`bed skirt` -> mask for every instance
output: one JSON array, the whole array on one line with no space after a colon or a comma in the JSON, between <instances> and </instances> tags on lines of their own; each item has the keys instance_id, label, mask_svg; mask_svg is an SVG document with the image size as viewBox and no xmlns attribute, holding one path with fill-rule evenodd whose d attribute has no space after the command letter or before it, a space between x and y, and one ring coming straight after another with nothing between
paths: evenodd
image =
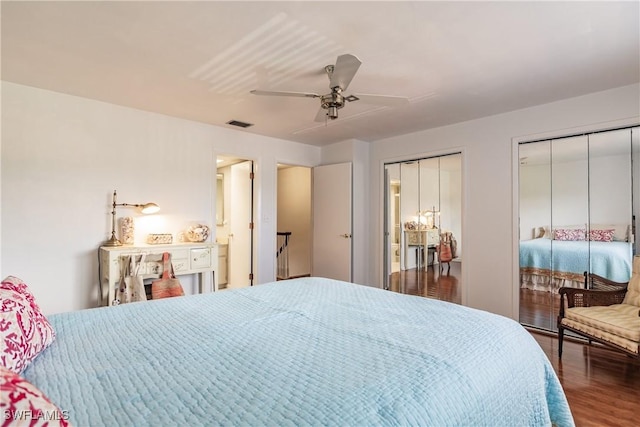
<instances>
[{"instance_id":1,"label":"bed skirt","mask_svg":"<svg viewBox=\"0 0 640 427\"><path fill-rule=\"evenodd\" d=\"M520 269L520 284L522 288L538 291L557 293L560 287L584 288L584 275L576 273L549 270L531 267L524 267Z\"/></svg>"}]
</instances>

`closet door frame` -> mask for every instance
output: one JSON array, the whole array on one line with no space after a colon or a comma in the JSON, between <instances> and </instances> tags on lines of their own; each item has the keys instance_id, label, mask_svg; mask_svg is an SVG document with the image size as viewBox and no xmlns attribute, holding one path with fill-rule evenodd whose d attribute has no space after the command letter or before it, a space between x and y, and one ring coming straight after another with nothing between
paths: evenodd
<instances>
[{"instance_id":1,"label":"closet door frame","mask_svg":"<svg viewBox=\"0 0 640 427\"><path fill-rule=\"evenodd\" d=\"M463 239L467 236L466 223L467 190L468 186L467 179L466 147L453 147L446 149L412 154L399 157L384 158L379 161L380 179L380 193L378 210L379 216L378 220L380 225L380 245L383 249L378 256L382 256L382 261L379 268L380 288L387 289L387 258L389 254L385 249L388 236L384 235L389 231L386 224L387 218L386 211L387 207L386 192L386 165L397 163L402 163L452 155L460 155L460 208L461 212L460 217L461 225L460 238ZM468 269L463 265L461 269L461 284L460 288L461 296L461 305L467 306Z\"/></svg>"},{"instance_id":2,"label":"closet door frame","mask_svg":"<svg viewBox=\"0 0 640 427\"><path fill-rule=\"evenodd\" d=\"M512 138L512 213L512 281L513 285L512 290L512 318L519 322L520 316L520 295L519 291L520 287L519 244L519 234L520 228L519 219L520 215L519 190L520 185L519 178L519 148L521 143L537 140L550 140L583 134L607 131L623 128L640 126L640 117L633 117L612 121L604 122L567 129L521 136ZM639 239L638 231L636 231L636 239ZM640 203L640 201L635 201L635 203ZM635 221L640 221L637 217Z\"/></svg>"}]
</instances>

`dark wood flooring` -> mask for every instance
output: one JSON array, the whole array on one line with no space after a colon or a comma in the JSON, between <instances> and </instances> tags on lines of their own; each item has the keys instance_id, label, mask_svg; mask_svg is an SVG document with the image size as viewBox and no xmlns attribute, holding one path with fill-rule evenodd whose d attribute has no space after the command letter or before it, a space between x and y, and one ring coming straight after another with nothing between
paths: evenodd
<instances>
[{"instance_id":1,"label":"dark wood flooring","mask_svg":"<svg viewBox=\"0 0 640 427\"><path fill-rule=\"evenodd\" d=\"M441 273L438 265L432 266L425 269L413 269L392 273L389 278L389 289L396 292L433 298L458 304L461 303L460 281L461 275L461 263L457 262L450 262L450 270L445 266Z\"/></svg>"},{"instance_id":2,"label":"dark wood flooring","mask_svg":"<svg viewBox=\"0 0 640 427\"><path fill-rule=\"evenodd\" d=\"M520 323L537 328L544 329L551 331L557 331L557 318L559 310L560 299L558 293L553 293L541 291L536 291L520 288Z\"/></svg>"},{"instance_id":3,"label":"dark wood flooring","mask_svg":"<svg viewBox=\"0 0 640 427\"><path fill-rule=\"evenodd\" d=\"M605 426L634 427L640 425L640 361L632 358L620 352L613 351L596 344L589 346L586 342L564 339L562 361L558 357L558 339L554 336L531 331L533 336L547 355L559 378L568 400L577 427L600 427Z\"/></svg>"},{"instance_id":4,"label":"dark wood flooring","mask_svg":"<svg viewBox=\"0 0 640 427\"><path fill-rule=\"evenodd\" d=\"M611 426L628 427L640 425L640 361L596 344L589 346L586 341L565 337L562 361L558 359L558 340L554 333L543 333L536 329L528 329L549 358L562 384L576 423L578 427L598 427ZM390 290L407 294L429 297L460 304L461 263L451 263L451 270L440 273L438 267L430 267L425 270L408 270L390 275ZM555 325L559 304L559 298L548 293L521 289L520 294L520 323L544 329L557 330Z\"/></svg>"}]
</instances>

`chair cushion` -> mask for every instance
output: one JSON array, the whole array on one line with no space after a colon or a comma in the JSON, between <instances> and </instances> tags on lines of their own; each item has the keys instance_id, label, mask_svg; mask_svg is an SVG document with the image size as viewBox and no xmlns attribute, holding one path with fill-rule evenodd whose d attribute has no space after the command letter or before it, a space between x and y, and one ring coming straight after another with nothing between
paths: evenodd
<instances>
[{"instance_id":1,"label":"chair cushion","mask_svg":"<svg viewBox=\"0 0 640 427\"><path fill-rule=\"evenodd\" d=\"M566 310L566 316L563 320L563 325L565 319L584 325L588 330L580 329L597 337L597 335L591 330L599 330L638 343L640 342L640 308L636 306L627 304L617 304L608 306L578 307L570 308Z\"/></svg>"},{"instance_id":2,"label":"chair cushion","mask_svg":"<svg viewBox=\"0 0 640 427\"><path fill-rule=\"evenodd\" d=\"M628 304L640 307L640 256L636 255L633 260L633 269L632 276L630 280L628 285L627 292L623 301L624 304Z\"/></svg>"},{"instance_id":3,"label":"chair cushion","mask_svg":"<svg viewBox=\"0 0 640 427\"><path fill-rule=\"evenodd\" d=\"M589 336L599 339L603 341L615 344L632 352L638 354L640 349L640 345L638 342L623 338L619 336L609 333L597 328L593 328L582 323L565 318L563 318L562 323L564 326L584 333Z\"/></svg>"}]
</instances>

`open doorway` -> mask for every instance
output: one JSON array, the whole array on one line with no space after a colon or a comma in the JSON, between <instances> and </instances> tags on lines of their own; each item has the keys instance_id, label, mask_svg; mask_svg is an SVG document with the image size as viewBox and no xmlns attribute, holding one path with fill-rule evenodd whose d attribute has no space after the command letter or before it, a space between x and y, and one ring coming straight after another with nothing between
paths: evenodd
<instances>
[{"instance_id":1,"label":"open doorway","mask_svg":"<svg viewBox=\"0 0 640 427\"><path fill-rule=\"evenodd\" d=\"M311 182L312 168L292 165L278 164L277 173L277 245L275 255L277 278L279 280L310 276L311 272L312 226L311 211L312 207Z\"/></svg>"},{"instance_id":2,"label":"open doorway","mask_svg":"<svg viewBox=\"0 0 640 427\"><path fill-rule=\"evenodd\" d=\"M216 241L219 245L218 282L218 289L242 288L252 286L255 275L256 257L254 209L254 161L225 155L218 155L217 160L216 187Z\"/></svg>"}]
</instances>

